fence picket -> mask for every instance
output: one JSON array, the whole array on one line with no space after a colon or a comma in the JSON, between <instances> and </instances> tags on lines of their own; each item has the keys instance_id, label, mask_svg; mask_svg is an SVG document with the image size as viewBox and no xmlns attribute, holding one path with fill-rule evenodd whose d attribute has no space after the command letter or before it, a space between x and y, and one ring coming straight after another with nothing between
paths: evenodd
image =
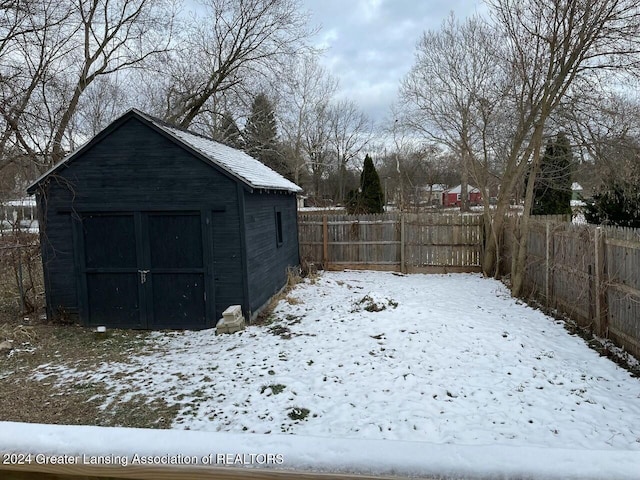
<instances>
[{"instance_id":1,"label":"fence picket","mask_svg":"<svg viewBox=\"0 0 640 480\"><path fill-rule=\"evenodd\" d=\"M388 213L379 215L322 215L323 222L318 222L318 215L299 214L299 239L302 257L308 262L321 263L330 268L377 268L416 272L434 272L441 271L476 272L481 270L479 262L482 239L482 219L480 214L465 215L455 214L409 214ZM322 255L319 249L322 245Z\"/></svg>"},{"instance_id":2,"label":"fence picket","mask_svg":"<svg viewBox=\"0 0 640 480\"><path fill-rule=\"evenodd\" d=\"M598 334L609 338L635 355L640 357L640 229L633 229L608 226L576 225L566 222L557 217L537 217L531 217L524 285L526 289L525 295L534 297L549 308L555 308L583 326L588 327ZM504 235L505 241L502 258L511 257L513 236L510 232L518 226L517 220L509 223ZM548 227L550 231L550 254L547 262L545 253L546 231Z\"/></svg>"}]
</instances>

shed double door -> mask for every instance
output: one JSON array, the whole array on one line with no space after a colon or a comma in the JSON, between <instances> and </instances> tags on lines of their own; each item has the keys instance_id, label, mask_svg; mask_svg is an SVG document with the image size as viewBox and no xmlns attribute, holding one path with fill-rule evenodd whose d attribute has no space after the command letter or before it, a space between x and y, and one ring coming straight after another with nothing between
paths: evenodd
<instances>
[{"instance_id":1,"label":"shed double door","mask_svg":"<svg viewBox=\"0 0 640 480\"><path fill-rule=\"evenodd\" d=\"M207 303L207 277L205 273L205 246L207 242L201 212L182 212L160 213L136 212L113 214L88 214L83 216L82 225L83 261L81 267L81 279L84 296L83 309L88 325L105 325L113 327L158 329L167 328L204 328L208 326Z\"/></svg>"}]
</instances>

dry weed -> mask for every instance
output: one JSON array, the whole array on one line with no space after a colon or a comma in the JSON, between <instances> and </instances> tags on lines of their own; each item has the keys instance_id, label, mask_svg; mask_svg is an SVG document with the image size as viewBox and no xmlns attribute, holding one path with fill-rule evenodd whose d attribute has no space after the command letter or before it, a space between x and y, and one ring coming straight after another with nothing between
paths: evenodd
<instances>
[{"instance_id":1,"label":"dry weed","mask_svg":"<svg viewBox=\"0 0 640 480\"><path fill-rule=\"evenodd\" d=\"M0 324L0 340L10 340L16 342L32 342L37 339L37 335L34 328L32 327L20 325L16 326L11 326L7 324Z\"/></svg>"},{"instance_id":2,"label":"dry weed","mask_svg":"<svg viewBox=\"0 0 640 480\"><path fill-rule=\"evenodd\" d=\"M294 288L296 284L302 282L301 272L299 267L289 267L287 270L287 283L283 289L271 298L268 305L261 311L257 318L257 324L269 324L272 320L272 315L275 308L280 301L284 300L293 305L294 303L290 303L288 295L290 291ZM294 302L297 300L292 298Z\"/></svg>"},{"instance_id":3,"label":"dry weed","mask_svg":"<svg viewBox=\"0 0 640 480\"><path fill-rule=\"evenodd\" d=\"M302 301L295 297L289 296L288 295L285 299L286 302L290 305L298 305L302 303Z\"/></svg>"}]
</instances>

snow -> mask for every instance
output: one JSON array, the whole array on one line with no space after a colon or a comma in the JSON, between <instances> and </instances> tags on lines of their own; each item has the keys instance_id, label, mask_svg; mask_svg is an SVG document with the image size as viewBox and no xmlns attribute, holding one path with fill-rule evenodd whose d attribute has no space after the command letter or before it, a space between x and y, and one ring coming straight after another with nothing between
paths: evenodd
<instances>
[{"instance_id":1,"label":"snow","mask_svg":"<svg viewBox=\"0 0 640 480\"><path fill-rule=\"evenodd\" d=\"M439 275L403 275L387 272L346 272L328 272L300 284L276 307L273 324L249 327L238 334L215 336L211 330L195 332L157 332L149 336L145 353L131 358L128 363L107 363L87 371L73 365L46 364L35 369L34 378L56 383L63 390L83 382L105 383L107 394L102 403L106 416L112 404L141 395L180 406L172 431L147 431L128 429L101 429L89 434L88 427L33 426L0 423L0 451L33 449L44 452L131 454L143 451L203 455L213 450L235 453L268 452L285 454L282 468L407 475L440 475L515 478L637 479L640 462L640 381L594 351L555 320L511 298L503 284L471 274ZM302 420L289 417L295 411L309 410Z\"/></svg>"},{"instance_id":2,"label":"snow","mask_svg":"<svg viewBox=\"0 0 640 480\"><path fill-rule=\"evenodd\" d=\"M430 185L426 185L422 187L422 190L428 192L444 192L447 188L448 187L444 184L434 184Z\"/></svg>"},{"instance_id":3,"label":"snow","mask_svg":"<svg viewBox=\"0 0 640 480\"><path fill-rule=\"evenodd\" d=\"M2 204L3 205L7 206L20 207L35 207L36 205L36 201L34 196L30 196L32 197L25 197L20 199L7 201Z\"/></svg>"},{"instance_id":4,"label":"snow","mask_svg":"<svg viewBox=\"0 0 640 480\"><path fill-rule=\"evenodd\" d=\"M323 472L410 476L436 475L440 478L486 479L490 478L511 479L534 478L538 480L587 480L594 479L625 480L637 479L639 457L637 452L619 451L592 451L563 448L554 449L497 445L480 446L446 445L418 442L327 438L292 435L270 435L215 433L208 432L27 424L0 421L0 452L33 453L32 463L48 461L53 455L68 455L67 463L91 464L91 457L101 457L114 465L129 466L136 463L137 457L157 456L153 464L161 464L176 461L184 465L191 465L238 466ZM196 457L187 461L186 457Z\"/></svg>"},{"instance_id":5,"label":"snow","mask_svg":"<svg viewBox=\"0 0 640 480\"><path fill-rule=\"evenodd\" d=\"M447 190L444 191L447 193L456 194L460 194L461 192L462 187L463 186L459 185L457 186ZM468 193L479 193L480 191L479 189L471 185L468 185L467 190Z\"/></svg>"},{"instance_id":6,"label":"snow","mask_svg":"<svg viewBox=\"0 0 640 480\"><path fill-rule=\"evenodd\" d=\"M588 223L585 216L583 212L577 212L579 213L575 213L572 217L572 223L575 224L585 225Z\"/></svg>"}]
</instances>

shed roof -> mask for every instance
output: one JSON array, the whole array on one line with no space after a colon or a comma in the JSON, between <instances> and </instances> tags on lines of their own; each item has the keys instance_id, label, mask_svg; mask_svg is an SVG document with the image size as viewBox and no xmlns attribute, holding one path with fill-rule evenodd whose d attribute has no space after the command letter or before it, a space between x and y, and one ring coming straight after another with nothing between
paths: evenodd
<instances>
[{"instance_id":1,"label":"shed roof","mask_svg":"<svg viewBox=\"0 0 640 480\"><path fill-rule=\"evenodd\" d=\"M444 184L433 184L431 185L426 185L422 187L423 190L427 192L431 191L432 192L442 192L446 190L446 185Z\"/></svg>"},{"instance_id":2,"label":"shed roof","mask_svg":"<svg viewBox=\"0 0 640 480\"><path fill-rule=\"evenodd\" d=\"M198 154L202 158L222 169L251 188L260 189L287 191L297 193L303 191L300 187L254 158L244 152L222 144L204 136L171 125L159 119L135 109L130 109L84 145L67 156L59 163L35 181L27 190L32 193L40 182L70 162L79 154L87 149L104 132L129 117L136 117L164 132L170 138Z\"/></svg>"},{"instance_id":3,"label":"shed roof","mask_svg":"<svg viewBox=\"0 0 640 480\"><path fill-rule=\"evenodd\" d=\"M461 192L461 185L456 186L450 189L446 190L446 193L456 194L460 194ZM469 184L467 188L467 192L470 193L480 193L479 189Z\"/></svg>"}]
</instances>

